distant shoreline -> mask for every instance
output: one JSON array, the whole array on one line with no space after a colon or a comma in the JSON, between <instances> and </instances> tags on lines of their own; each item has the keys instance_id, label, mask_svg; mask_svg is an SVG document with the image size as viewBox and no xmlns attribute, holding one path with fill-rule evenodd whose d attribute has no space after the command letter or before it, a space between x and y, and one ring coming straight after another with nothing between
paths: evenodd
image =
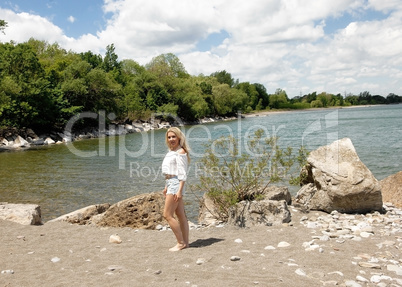
<instances>
[{"instance_id":1,"label":"distant shoreline","mask_svg":"<svg viewBox=\"0 0 402 287\"><path fill-rule=\"evenodd\" d=\"M99 138L102 133L95 128L91 129L84 129L68 136L60 132L50 131L39 137L34 140L23 137L20 139L21 143L15 146L8 146L5 137L0 136L0 152L8 151L27 150L40 146L44 146L56 144L73 142L82 140ZM317 111L341 109L368 108L378 106L385 106L383 105L378 104L374 105L365 105L343 106L320 108L294 109L270 110L266 110L242 114L238 114L243 118L263 117L275 114L280 114L304 111ZM128 125L130 128L126 129L127 125L122 123L115 125L124 127L121 133L115 133L115 131L107 131L103 133L103 135L111 133L112 136L119 136L125 134L139 132L147 132L151 130L168 128L166 126L155 128L150 120L143 123L148 127L143 126L138 129L138 124L133 121L132 125ZM232 120L236 120L236 117L207 117L194 122L193 123L182 121L184 125L192 125L197 124L201 125L209 123ZM21 136L21 134L18 130L14 130L15 135L9 135L13 137Z\"/></svg>"},{"instance_id":2,"label":"distant shoreline","mask_svg":"<svg viewBox=\"0 0 402 287\"><path fill-rule=\"evenodd\" d=\"M243 114L246 117L250 117L267 116L271 114L275 114L288 113L299 111L319 111L326 110L343 109L362 108L366 108L378 106L382 106L384 105L377 104L375 105L364 105L344 106L336 106L338 107L333 106L324 108L317 108L297 109L277 110L267 110Z\"/></svg>"}]
</instances>

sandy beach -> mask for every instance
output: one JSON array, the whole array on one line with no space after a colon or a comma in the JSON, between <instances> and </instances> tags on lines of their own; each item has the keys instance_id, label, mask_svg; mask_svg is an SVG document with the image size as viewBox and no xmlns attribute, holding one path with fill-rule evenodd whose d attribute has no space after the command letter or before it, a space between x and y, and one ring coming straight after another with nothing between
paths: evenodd
<instances>
[{"instance_id":1,"label":"sandy beach","mask_svg":"<svg viewBox=\"0 0 402 287\"><path fill-rule=\"evenodd\" d=\"M169 230L136 230L128 228L102 228L91 226L72 225L64 222L47 223L41 226L26 226L7 221L0 221L0 272L0 286L217 286L402 286L401 266L402 262L401 250L402 246L401 213L390 215L340 215L338 220L344 225L346 220L351 224L372 222L367 237L362 233L358 236L322 238L324 228L317 224L331 216L325 213L313 211L309 213L303 213L291 206L292 223L279 226L258 226L246 229L230 226L195 228L190 231L190 247L176 253L167 250L175 244L173 233ZM121 244L109 243L109 237L116 233L122 240ZM365 283L358 280L379 280L377 276L383 276L380 282L385 282L389 285L380 285L371 282ZM353 282L360 285L349 285Z\"/></svg>"}]
</instances>

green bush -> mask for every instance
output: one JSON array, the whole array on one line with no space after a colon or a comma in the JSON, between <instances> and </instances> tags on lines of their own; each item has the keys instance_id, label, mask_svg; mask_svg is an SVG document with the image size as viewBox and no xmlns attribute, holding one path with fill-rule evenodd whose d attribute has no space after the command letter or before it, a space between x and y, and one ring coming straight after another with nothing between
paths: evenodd
<instances>
[{"instance_id":1,"label":"green bush","mask_svg":"<svg viewBox=\"0 0 402 287\"><path fill-rule=\"evenodd\" d=\"M227 137L222 137L214 141L209 141L205 146L206 148L204 156L200 160L202 171L199 175L199 183L193 186L198 190L206 193L218 208L218 214L213 215L218 219L224 221L228 219L230 209L239 202L245 200L256 200L263 199L267 188L270 183L286 180L293 184L297 184L300 179L293 174L300 174L300 167L304 165L307 153L303 147L300 148L297 155L294 155L290 146L282 150L278 145L278 138L274 137L266 137L263 130L260 129L255 132L253 136L248 138L246 143L242 145L239 140L231 136ZM297 162L299 169L295 170L294 166Z\"/></svg>"}]
</instances>

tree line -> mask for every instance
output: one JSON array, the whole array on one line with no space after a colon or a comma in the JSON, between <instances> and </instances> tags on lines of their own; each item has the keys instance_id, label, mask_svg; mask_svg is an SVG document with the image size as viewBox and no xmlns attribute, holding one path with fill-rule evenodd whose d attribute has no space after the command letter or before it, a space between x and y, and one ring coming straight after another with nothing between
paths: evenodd
<instances>
[{"instance_id":1,"label":"tree line","mask_svg":"<svg viewBox=\"0 0 402 287\"><path fill-rule=\"evenodd\" d=\"M147 119L155 112L175 115L186 121L193 121L208 116L226 116L235 115L239 110L244 113L270 109L293 109L370 104L402 103L402 97L391 93L385 98L379 95L372 95L366 91L357 95L347 95L323 93L312 93L290 99L284 90L278 88L274 94L268 94L265 86L259 83L240 82L234 79L230 73L224 70L207 75L194 76L189 74L177 56L171 53L158 55L145 65L141 65L132 59L118 60L114 44L108 45L104 56L95 54L90 51L79 53L65 50L56 43L52 44L31 38L29 41L17 44L13 42L0 43L0 127L28 127L38 130L61 130L72 116L85 111L97 112L103 110L107 113L113 112L119 120Z\"/></svg>"}]
</instances>

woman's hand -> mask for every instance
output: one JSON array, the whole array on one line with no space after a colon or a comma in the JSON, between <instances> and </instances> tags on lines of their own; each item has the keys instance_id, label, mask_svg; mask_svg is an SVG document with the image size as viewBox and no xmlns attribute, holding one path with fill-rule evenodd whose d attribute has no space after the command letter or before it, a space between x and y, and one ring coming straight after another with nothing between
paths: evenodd
<instances>
[{"instance_id":1,"label":"woman's hand","mask_svg":"<svg viewBox=\"0 0 402 287\"><path fill-rule=\"evenodd\" d=\"M163 191L163 194L166 198L167 189L166 185Z\"/></svg>"},{"instance_id":2,"label":"woman's hand","mask_svg":"<svg viewBox=\"0 0 402 287\"><path fill-rule=\"evenodd\" d=\"M176 202L182 198L182 194L181 190L177 192L174 196L174 201L176 201Z\"/></svg>"}]
</instances>

